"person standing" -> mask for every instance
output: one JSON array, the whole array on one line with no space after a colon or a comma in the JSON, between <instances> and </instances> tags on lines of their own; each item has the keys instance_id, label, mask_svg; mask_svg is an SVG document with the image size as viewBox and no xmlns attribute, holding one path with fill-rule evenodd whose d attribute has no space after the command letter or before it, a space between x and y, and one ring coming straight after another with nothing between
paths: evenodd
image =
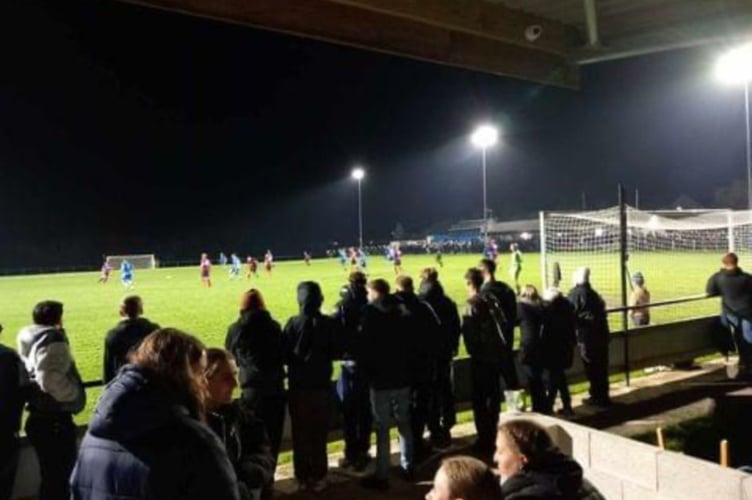
<instances>
[{"instance_id":1,"label":"person standing","mask_svg":"<svg viewBox=\"0 0 752 500\"><path fill-rule=\"evenodd\" d=\"M583 399L584 404L601 407L606 407L610 405L608 372L609 362L609 354L608 347L610 340L610 335L605 303L601 296L592 287L590 283L590 270L586 266L576 270L574 276L574 286L568 294L568 300L574 305L576 336L586 376L589 382L589 391L590 397Z\"/></svg>"},{"instance_id":2,"label":"person standing","mask_svg":"<svg viewBox=\"0 0 752 500\"><path fill-rule=\"evenodd\" d=\"M264 257L264 265L266 272L269 277L271 277L272 271L272 269L274 265L274 258L272 253L271 250L267 250L267 251Z\"/></svg>"},{"instance_id":3,"label":"person standing","mask_svg":"<svg viewBox=\"0 0 752 500\"><path fill-rule=\"evenodd\" d=\"M510 277L514 283L515 289L519 296L521 289L519 283L519 277L521 273L522 269L522 254L517 243L511 243L509 249L511 258L509 271Z\"/></svg>"},{"instance_id":4,"label":"person standing","mask_svg":"<svg viewBox=\"0 0 752 500\"><path fill-rule=\"evenodd\" d=\"M495 274L497 266L494 260L486 258L480 261L479 268L482 274L483 282L481 293L491 295L499 305L506 320L501 325L504 339L506 363L501 367L506 389L513 390L519 389L519 383L514 363L515 326L517 322L517 301L515 292L505 283L496 279Z\"/></svg>"},{"instance_id":5,"label":"person standing","mask_svg":"<svg viewBox=\"0 0 752 500\"><path fill-rule=\"evenodd\" d=\"M300 487L318 493L327 488L327 437L330 420L332 361L340 356L338 344L341 338L339 324L335 319L323 315L320 311L324 298L318 283L311 281L304 281L297 286L297 299L300 310L298 315L289 319L283 331L284 348L289 384L288 397L292 431L294 475Z\"/></svg>"},{"instance_id":6,"label":"person standing","mask_svg":"<svg viewBox=\"0 0 752 500\"><path fill-rule=\"evenodd\" d=\"M200 274L202 285L208 287L212 287L211 276L211 262L207 253L202 253L200 260Z\"/></svg>"},{"instance_id":7,"label":"person standing","mask_svg":"<svg viewBox=\"0 0 752 500\"><path fill-rule=\"evenodd\" d=\"M107 259L106 258L101 267L100 273L100 277L98 283L106 284L108 282L112 269Z\"/></svg>"},{"instance_id":8,"label":"person standing","mask_svg":"<svg viewBox=\"0 0 752 500\"><path fill-rule=\"evenodd\" d=\"M32 382L28 404L29 415L25 425L27 437L36 451L39 462L41 479L39 494L39 500L67 499L70 495L69 478L76 460L76 429L72 416L84 410L86 395L83 384L70 350L68 337L63 327L63 303L49 300L36 304L33 311L33 324L20 330L17 339L19 352Z\"/></svg>"},{"instance_id":9,"label":"person standing","mask_svg":"<svg viewBox=\"0 0 752 500\"><path fill-rule=\"evenodd\" d=\"M638 271L631 276L632 290L629 300L629 306L638 308L629 310L629 317L631 318L633 326L645 326L650 324L650 308L646 306L650 305L651 295L645 285L645 280L643 274Z\"/></svg>"},{"instance_id":10,"label":"person standing","mask_svg":"<svg viewBox=\"0 0 752 500\"><path fill-rule=\"evenodd\" d=\"M0 448L0 500L9 500L13 492L19 456L19 435L24 404L26 399L28 388L28 377L23 363L19 355L12 349L0 344L0 396ZM3 330L2 324L0 325L0 334Z\"/></svg>"},{"instance_id":11,"label":"person standing","mask_svg":"<svg viewBox=\"0 0 752 500\"><path fill-rule=\"evenodd\" d=\"M536 288L528 284L522 288L518 305L518 317L521 335L520 348L520 363L527 379L529 391L531 395L533 412L548 414L552 411L549 407L543 381L544 359L545 354L542 339L544 320L543 306Z\"/></svg>"},{"instance_id":12,"label":"person standing","mask_svg":"<svg viewBox=\"0 0 752 500\"><path fill-rule=\"evenodd\" d=\"M471 268L466 272L465 277L468 298L462 324L462 336L470 358L471 392L472 407L477 436L474 447L481 454L490 455L494 448L494 442L501 406L501 389L500 385L501 367L509 362L501 326L496 319L497 314L493 310L499 304L481 293L483 278L481 271Z\"/></svg>"},{"instance_id":13,"label":"person standing","mask_svg":"<svg viewBox=\"0 0 752 500\"><path fill-rule=\"evenodd\" d=\"M281 326L271 316L267 309L261 292L253 288L242 295L239 319L229 327L225 342L225 348L232 353L238 364L241 393L240 402L244 410L252 411L264 422L271 445L273 456L277 459L281 443L286 405L286 395L284 385L283 346Z\"/></svg>"},{"instance_id":14,"label":"person standing","mask_svg":"<svg viewBox=\"0 0 752 500\"><path fill-rule=\"evenodd\" d=\"M438 317L440 324L440 328L436 343L432 383L432 393L429 407L428 424L432 446L441 449L447 448L451 443L451 429L456 423L455 403L453 385L453 358L457 355L461 330L461 324L456 303L446 295L440 282L438 272L432 268L426 268L421 274L422 280L419 293L420 298L431 305Z\"/></svg>"},{"instance_id":15,"label":"person standing","mask_svg":"<svg viewBox=\"0 0 752 500\"><path fill-rule=\"evenodd\" d=\"M350 273L348 284L340 292L341 299L336 308L334 316L342 326L343 340L343 359L339 378L337 382L337 391L341 402L343 415L343 431L345 444L344 457L339 462L340 467L352 467L357 471L364 470L370 460L369 452L373 418L369 395L369 388L362 367L358 362L356 348L363 311L367 303L366 275L359 271Z\"/></svg>"},{"instance_id":16,"label":"person standing","mask_svg":"<svg viewBox=\"0 0 752 500\"><path fill-rule=\"evenodd\" d=\"M412 277L402 275L397 278L395 296L400 303L406 313L408 349L410 353L409 363L411 375L411 415L412 433L414 441L413 449L416 456L428 456L430 450L423 438L424 431L428 422L428 415L432 392L433 369L436 357L437 341L440 335L440 325L438 317L430 304L422 300L415 294Z\"/></svg>"},{"instance_id":17,"label":"person standing","mask_svg":"<svg viewBox=\"0 0 752 500\"><path fill-rule=\"evenodd\" d=\"M134 270L133 266L129 261L124 259L121 263L120 270L120 276L121 282L126 289L132 289L134 281Z\"/></svg>"},{"instance_id":18,"label":"person standing","mask_svg":"<svg viewBox=\"0 0 752 500\"><path fill-rule=\"evenodd\" d=\"M739 353L739 377L748 377L752 372L752 276L741 269L738 264L738 256L734 253L726 253L722 259L722 268L710 277L706 286L706 291L709 296L721 296L721 320L724 325L731 328L733 337Z\"/></svg>"},{"instance_id":19,"label":"person standing","mask_svg":"<svg viewBox=\"0 0 752 500\"><path fill-rule=\"evenodd\" d=\"M553 409L557 394L561 397L563 408L557 412L560 416L574 416L566 372L572 366L574 351L577 344L575 329L575 315L573 305L555 288L549 288L544 293L544 322L542 342L545 359L545 365L548 375L547 395L549 408Z\"/></svg>"},{"instance_id":20,"label":"person standing","mask_svg":"<svg viewBox=\"0 0 752 500\"><path fill-rule=\"evenodd\" d=\"M106 334L103 359L103 380L105 384L114 379L121 367L128 363L128 355L137 349L142 340L150 333L160 328L158 324L154 323L143 317L143 302L139 296L133 295L125 298L121 304L119 314L123 319L111 330Z\"/></svg>"},{"instance_id":21,"label":"person standing","mask_svg":"<svg viewBox=\"0 0 752 500\"><path fill-rule=\"evenodd\" d=\"M364 310L358 348L358 360L363 369L370 386L370 396L377 439L377 465L375 474L362 479L362 485L369 489L386 490L389 486L388 473L390 461L390 423L392 416L396 421L399 434L401 468L406 478L412 478L414 462L413 440L410 413L410 357L409 346L406 342L407 336L405 314L397 300L389 294L389 285L384 279L377 279L368 283L368 304Z\"/></svg>"}]
</instances>

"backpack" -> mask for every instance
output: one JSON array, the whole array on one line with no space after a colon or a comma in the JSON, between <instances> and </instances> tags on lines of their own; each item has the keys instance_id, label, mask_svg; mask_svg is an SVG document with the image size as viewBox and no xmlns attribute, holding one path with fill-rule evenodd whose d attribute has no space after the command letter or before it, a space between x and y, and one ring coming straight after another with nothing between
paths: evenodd
<instances>
[{"instance_id":1,"label":"backpack","mask_svg":"<svg viewBox=\"0 0 752 500\"><path fill-rule=\"evenodd\" d=\"M487 307L489 314L488 322L490 322L487 328L489 331L493 331L498 336L502 343L506 346L506 340L503 333L511 326L508 318L498 298L492 293L484 293L480 295L480 299Z\"/></svg>"}]
</instances>

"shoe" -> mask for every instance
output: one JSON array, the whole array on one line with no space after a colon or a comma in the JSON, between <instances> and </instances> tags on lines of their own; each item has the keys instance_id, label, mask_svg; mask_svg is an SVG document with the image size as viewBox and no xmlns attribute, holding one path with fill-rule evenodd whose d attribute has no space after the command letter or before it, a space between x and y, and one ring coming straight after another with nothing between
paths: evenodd
<instances>
[{"instance_id":1,"label":"shoe","mask_svg":"<svg viewBox=\"0 0 752 500\"><path fill-rule=\"evenodd\" d=\"M363 478L361 481L361 486L367 489L379 491L386 491L389 487L389 483L388 479L378 477L374 475Z\"/></svg>"},{"instance_id":2,"label":"shoe","mask_svg":"<svg viewBox=\"0 0 752 500\"><path fill-rule=\"evenodd\" d=\"M338 467L343 469L354 468L355 468L357 462L346 457L343 457L338 460Z\"/></svg>"},{"instance_id":3,"label":"shoe","mask_svg":"<svg viewBox=\"0 0 752 500\"><path fill-rule=\"evenodd\" d=\"M560 416L561 417L573 417L575 416L575 412L570 408L563 408L565 409L560 409L556 411L556 415Z\"/></svg>"},{"instance_id":4,"label":"shoe","mask_svg":"<svg viewBox=\"0 0 752 500\"><path fill-rule=\"evenodd\" d=\"M431 446L435 449L442 451L448 449L451 445L451 435L443 435L441 436L431 437Z\"/></svg>"},{"instance_id":5,"label":"shoe","mask_svg":"<svg viewBox=\"0 0 752 500\"><path fill-rule=\"evenodd\" d=\"M295 483L293 490L293 493L304 492L308 491L309 489L309 485L307 482L297 479L296 478Z\"/></svg>"},{"instance_id":6,"label":"shoe","mask_svg":"<svg viewBox=\"0 0 752 500\"><path fill-rule=\"evenodd\" d=\"M320 493L324 491L328 488L328 481L324 478L317 481L313 482L310 486L311 491L315 493Z\"/></svg>"},{"instance_id":7,"label":"shoe","mask_svg":"<svg viewBox=\"0 0 752 500\"><path fill-rule=\"evenodd\" d=\"M587 397L582 400L583 405L596 407L599 408L606 408L612 405L610 399L601 400L599 399L595 399L591 397Z\"/></svg>"}]
</instances>

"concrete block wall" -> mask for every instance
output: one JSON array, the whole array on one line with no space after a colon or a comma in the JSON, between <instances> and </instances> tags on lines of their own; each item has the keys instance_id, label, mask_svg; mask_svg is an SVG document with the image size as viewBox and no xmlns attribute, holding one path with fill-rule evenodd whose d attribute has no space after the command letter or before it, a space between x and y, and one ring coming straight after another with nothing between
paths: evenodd
<instances>
[{"instance_id":1,"label":"concrete block wall","mask_svg":"<svg viewBox=\"0 0 752 500\"><path fill-rule=\"evenodd\" d=\"M502 419L513 418L528 418L536 421L548 429L554 440L561 449L575 458L582 467L586 478L591 481L608 500L752 500L752 475L671 451L663 451L656 447L611 434L553 418L530 414L521 417L503 415Z\"/></svg>"}]
</instances>

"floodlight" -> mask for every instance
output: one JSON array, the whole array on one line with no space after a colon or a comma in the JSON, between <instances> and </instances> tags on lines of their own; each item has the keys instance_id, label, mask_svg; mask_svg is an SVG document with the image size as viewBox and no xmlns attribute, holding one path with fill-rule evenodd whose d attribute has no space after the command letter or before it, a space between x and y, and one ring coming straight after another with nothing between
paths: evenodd
<instances>
[{"instance_id":1,"label":"floodlight","mask_svg":"<svg viewBox=\"0 0 752 500\"><path fill-rule=\"evenodd\" d=\"M471 136L471 142L476 146L484 149L494 145L498 139L498 130L494 126L488 125L481 125L475 130Z\"/></svg>"},{"instance_id":2,"label":"floodlight","mask_svg":"<svg viewBox=\"0 0 752 500\"><path fill-rule=\"evenodd\" d=\"M352 170L351 175L352 178L359 181L363 179L365 175L365 172L363 168L357 167Z\"/></svg>"},{"instance_id":3,"label":"floodlight","mask_svg":"<svg viewBox=\"0 0 752 500\"><path fill-rule=\"evenodd\" d=\"M716 65L716 75L718 79L724 82L734 84L742 84L752 82L752 42L750 42L730 50L719 58Z\"/></svg>"}]
</instances>

